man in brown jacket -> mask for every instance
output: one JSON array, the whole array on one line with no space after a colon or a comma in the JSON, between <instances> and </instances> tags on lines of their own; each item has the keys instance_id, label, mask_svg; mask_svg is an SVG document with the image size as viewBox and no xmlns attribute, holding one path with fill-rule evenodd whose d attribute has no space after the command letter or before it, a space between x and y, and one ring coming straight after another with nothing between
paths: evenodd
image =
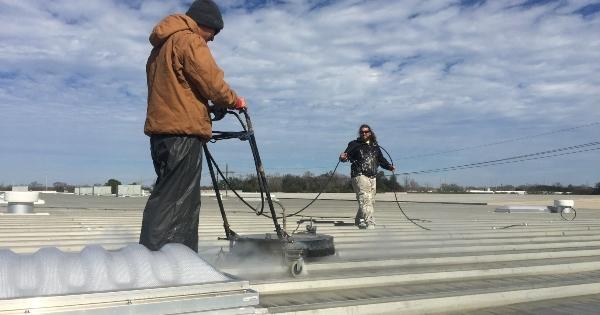
<instances>
[{"instance_id":1,"label":"man in brown jacket","mask_svg":"<svg viewBox=\"0 0 600 315\"><path fill-rule=\"evenodd\" d=\"M153 48L147 62L148 105L144 133L150 137L151 154L157 178L154 188L144 210L140 239L140 243L152 250L158 250L167 243L182 243L197 252L200 203L200 182L203 144L211 138L212 125L209 113L209 101L219 108L243 109L246 105L245 100L237 95L224 80L224 73L217 65L207 45L223 27L223 22L219 7L211 0L195 0L185 14L175 14L166 17L155 26L149 38Z\"/></svg>"}]
</instances>

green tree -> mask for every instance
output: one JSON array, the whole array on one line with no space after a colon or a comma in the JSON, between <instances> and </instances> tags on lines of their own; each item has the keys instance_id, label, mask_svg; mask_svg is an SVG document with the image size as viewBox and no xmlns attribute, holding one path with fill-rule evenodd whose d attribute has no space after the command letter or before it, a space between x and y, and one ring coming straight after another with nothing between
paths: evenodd
<instances>
[{"instance_id":1,"label":"green tree","mask_svg":"<svg viewBox=\"0 0 600 315\"><path fill-rule=\"evenodd\" d=\"M384 172L383 171L379 171L376 176L377 186L376 184L377 190L377 192L386 192L403 191L402 186L398 183L396 175L394 174L390 176L385 176Z\"/></svg>"},{"instance_id":2,"label":"green tree","mask_svg":"<svg viewBox=\"0 0 600 315\"><path fill-rule=\"evenodd\" d=\"M285 192L306 192L306 181L302 178L298 176L288 174L283 177L282 182L282 191Z\"/></svg>"},{"instance_id":3,"label":"green tree","mask_svg":"<svg viewBox=\"0 0 600 315\"><path fill-rule=\"evenodd\" d=\"M111 193L113 194L117 194L118 190L118 185L121 185L121 182L115 179L110 178L104 185L106 186L110 186L111 188Z\"/></svg>"},{"instance_id":4,"label":"green tree","mask_svg":"<svg viewBox=\"0 0 600 315\"><path fill-rule=\"evenodd\" d=\"M44 185L36 181L32 181L34 182L29 183L28 187L30 191L41 191L45 190Z\"/></svg>"},{"instance_id":5,"label":"green tree","mask_svg":"<svg viewBox=\"0 0 600 315\"><path fill-rule=\"evenodd\" d=\"M68 184L64 182L55 182L54 181L53 186L56 192L65 192L67 190Z\"/></svg>"},{"instance_id":6,"label":"green tree","mask_svg":"<svg viewBox=\"0 0 600 315\"><path fill-rule=\"evenodd\" d=\"M466 190L464 188L456 184L449 184L443 183L442 185L441 183L440 190L439 188L440 193L462 193Z\"/></svg>"}]
</instances>

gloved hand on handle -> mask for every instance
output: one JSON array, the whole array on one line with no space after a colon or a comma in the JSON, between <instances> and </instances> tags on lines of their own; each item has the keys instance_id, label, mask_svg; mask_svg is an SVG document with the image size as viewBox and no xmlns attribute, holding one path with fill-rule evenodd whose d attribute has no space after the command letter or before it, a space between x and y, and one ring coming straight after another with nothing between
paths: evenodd
<instances>
[{"instance_id":1,"label":"gloved hand on handle","mask_svg":"<svg viewBox=\"0 0 600 315\"><path fill-rule=\"evenodd\" d=\"M211 105L213 106L210 106L211 113L212 113L214 117L210 119L213 121L217 121L223 119L227 113L227 109L228 108L215 105Z\"/></svg>"},{"instance_id":2,"label":"gloved hand on handle","mask_svg":"<svg viewBox=\"0 0 600 315\"><path fill-rule=\"evenodd\" d=\"M345 162L348 160L348 154L345 152L344 152L340 154L340 158L339 156L340 161Z\"/></svg>"},{"instance_id":3,"label":"gloved hand on handle","mask_svg":"<svg viewBox=\"0 0 600 315\"><path fill-rule=\"evenodd\" d=\"M238 110L242 110L246 108L246 103L245 98L242 97L238 97L235 103L234 108Z\"/></svg>"}]
</instances>

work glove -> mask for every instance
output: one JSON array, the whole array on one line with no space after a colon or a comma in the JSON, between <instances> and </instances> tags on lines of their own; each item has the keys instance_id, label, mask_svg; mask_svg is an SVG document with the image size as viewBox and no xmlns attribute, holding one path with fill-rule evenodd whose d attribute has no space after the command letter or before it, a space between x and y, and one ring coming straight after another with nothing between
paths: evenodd
<instances>
[{"instance_id":1,"label":"work glove","mask_svg":"<svg viewBox=\"0 0 600 315\"><path fill-rule=\"evenodd\" d=\"M245 98L241 97L238 97L235 102L234 108L238 110L242 110L246 108L246 103Z\"/></svg>"},{"instance_id":2,"label":"work glove","mask_svg":"<svg viewBox=\"0 0 600 315\"><path fill-rule=\"evenodd\" d=\"M344 152L340 154L340 158L339 156L340 161L345 162L348 160L348 154L345 152Z\"/></svg>"},{"instance_id":3,"label":"work glove","mask_svg":"<svg viewBox=\"0 0 600 315\"><path fill-rule=\"evenodd\" d=\"M210 107L210 108L213 115L212 121L218 121L224 118L224 117L227 113L227 108L225 107L214 105Z\"/></svg>"}]
</instances>

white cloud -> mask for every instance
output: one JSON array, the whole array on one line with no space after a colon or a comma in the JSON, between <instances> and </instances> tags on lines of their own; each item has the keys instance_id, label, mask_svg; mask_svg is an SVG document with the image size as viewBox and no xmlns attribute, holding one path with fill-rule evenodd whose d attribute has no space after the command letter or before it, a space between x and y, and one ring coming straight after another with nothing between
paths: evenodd
<instances>
[{"instance_id":1,"label":"white cloud","mask_svg":"<svg viewBox=\"0 0 600 315\"><path fill-rule=\"evenodd\" d=\"M555 1L522 7L523 1L486 1L462 8L459 1L329 1L323 4L316 1L269 2L249 9L242 0L219 1L224 13L225 28L210 45L231 86L247 98L266 168L321 169L328 167L363 122L371 123L391 155L406 156L405 151L417 153L491 142L600 120L599 96L600 16L574 13L592 1ZM0 131L12 139L9 144L0 144L0 150L10 149L14 154L0 157L0 165L24 165L42 161L32 155L24 143L32 143L75 161L72 169L65 169L51 155L39 166L45 170L55 168L54 177L81 182L101 181L117 175L110 171L153 177L146 139L142 132L145 110L145 62L151 47L147 39L154 24L168 14L187 10L184 1L81 1L6 1L0 5L0 41L0 103L3 120ZM509 152L521 153L569 145L598 132L598 125L548 139L541 138L493 147L486 153L475 150L415 160L402 160L401 172L467 163L483 158L494 158ZM515 183L544 181L534 163L469 172L468 179L460 171L443 176L464 183L485 183L494 175ZM573 165L567 157L550 160L554 168L572 168L574 184L595 180L588 170L598 157L589 153ZM26 176L17 171L19 166L1 173L0 182L39 180L34 170ZM251 168L251 163L241 164L227 154L228 143L219 144L222 160L233 166ZM102 167L85 167L90 155L101 155L95 163ZM232 146L233 151L244 154L245 149Z\"/></svg>"}]
</instances>

